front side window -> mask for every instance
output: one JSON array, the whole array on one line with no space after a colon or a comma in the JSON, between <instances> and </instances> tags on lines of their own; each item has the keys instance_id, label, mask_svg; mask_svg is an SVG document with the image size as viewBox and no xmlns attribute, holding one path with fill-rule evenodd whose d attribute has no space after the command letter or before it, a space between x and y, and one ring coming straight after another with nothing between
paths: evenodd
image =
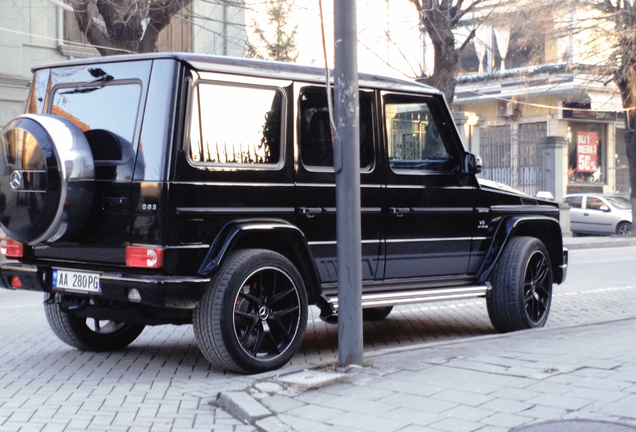
<instances>
[{"instance_id":1,"label":"front side window","mask_svg":"<svg viewBox=\"0 0 636 432\"><path fill-rule=\"evenodd\" d=\"M458 166L453 155L452 148L440 132L444 125L437 117L430 103L420 98L403 96L387 96L385 100L385 111L386 131L390 166L393 171L402 173L435 171L440 172L446 172L451 171Z\"/></svg>"},{"instance_id":2,"label":"front side window","mask_svg":"<svg viewBox=\"0 0 636 432\"><path fill-rule=\"evenodd\" d=\"M219 166L258 166L267 167L278 166L281 160L283 95L278 89L234 86L211 83L200 83L195 87L191 120L190 141L190 157L193 162Z\"/></svg>"},{"instance_id":3,"label":"front side window","mask_svg":"<svg viewBox=\"0 0 636 432\"><path fill-rule=\"evenodd\" d=\"M603 201L598 198L592 197L588 197L586 201L586 208L588 209L601 210L603 206L607 207Z\"/></svg>"}]
</instances>

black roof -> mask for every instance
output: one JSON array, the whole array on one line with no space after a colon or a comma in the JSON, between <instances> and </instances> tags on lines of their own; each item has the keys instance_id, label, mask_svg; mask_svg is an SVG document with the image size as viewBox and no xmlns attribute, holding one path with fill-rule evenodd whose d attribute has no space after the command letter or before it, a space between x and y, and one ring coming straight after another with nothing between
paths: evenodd
<instances>
[{"instance_id":1,"label":"black roof","mask_svg":"<svg viewBox=\"0 0 636 432\"><path fill-rule=\"evenodd\" d=\"M189 65L195 70L225 73L232 73L240 75L285 79L324 82L325 78L325 69L317 67L280 62L230 57L206 55L187 53L151 53L147 54L122 55L102 57L97 57L54 63L33 68L33 71L48 68L83 65L102 64L118 62L126 62L143 60L172 59ZM431 87L412 81L372 74L360 73L359 76L360 86L374 87L440 94L439 91ZM332 84L333 82L333 70L329 70Z\"/></svg>"}]
</instances>

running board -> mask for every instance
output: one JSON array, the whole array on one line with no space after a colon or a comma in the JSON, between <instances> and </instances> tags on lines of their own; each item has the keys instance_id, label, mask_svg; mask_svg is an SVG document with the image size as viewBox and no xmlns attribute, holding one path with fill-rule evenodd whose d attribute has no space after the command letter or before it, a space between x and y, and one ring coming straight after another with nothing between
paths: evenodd
<instances>
[{"instance_id":1,"label":"running board","mask_svg":"<svg viewBox=\"0 0 636 432\"><path fill-rule=\"evenodd\" d=\"M367 308L392 306L405 304L440 301L446 301L470 298L484 297L490 287L487 284L482 286L459 287L438 289L432 289L412 291L405 291L377 294L378 293L362 294L362 307ZM335 312L338 308L338 297L330 297L329 302Z\"/></svg>"}]
</instances>

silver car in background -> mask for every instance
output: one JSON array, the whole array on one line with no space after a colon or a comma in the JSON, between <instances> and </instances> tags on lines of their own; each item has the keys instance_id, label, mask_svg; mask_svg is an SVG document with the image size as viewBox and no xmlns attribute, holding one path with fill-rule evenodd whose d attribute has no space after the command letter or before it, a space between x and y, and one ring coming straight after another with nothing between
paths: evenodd
<instances>
[{"instance_id":1,"label":"silver car in background","mask_svg":"<svg viewBox=\"0 0 636 432\"><path fill-rule=\"evenodd\" d=\"M574 234L597 235L629 235L631 231L632 219L632 210L629 200L622 197L602 194L595 194L577 193L564 196L564 202L570 206L570 223L571 229Z\"/></svg>"}]
</instances>

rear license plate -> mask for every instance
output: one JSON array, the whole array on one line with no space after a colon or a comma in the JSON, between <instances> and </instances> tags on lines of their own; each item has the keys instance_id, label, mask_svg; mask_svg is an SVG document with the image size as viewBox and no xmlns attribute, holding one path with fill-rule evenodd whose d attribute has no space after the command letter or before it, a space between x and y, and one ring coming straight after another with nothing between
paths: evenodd
<instances>
[{"instance_id":1,"label":"rear license plate","mask_svg":"<svg viewBox=\"0 0 636 432\"><path fill-rule=\"evenodd\" d=\"M81 272L77 272L57 269L53 269L52 280L52 287L58 290L71 291L83 293L101 293L100 280L100 275L97 273Z\"/></svg>"}]
</instances>

